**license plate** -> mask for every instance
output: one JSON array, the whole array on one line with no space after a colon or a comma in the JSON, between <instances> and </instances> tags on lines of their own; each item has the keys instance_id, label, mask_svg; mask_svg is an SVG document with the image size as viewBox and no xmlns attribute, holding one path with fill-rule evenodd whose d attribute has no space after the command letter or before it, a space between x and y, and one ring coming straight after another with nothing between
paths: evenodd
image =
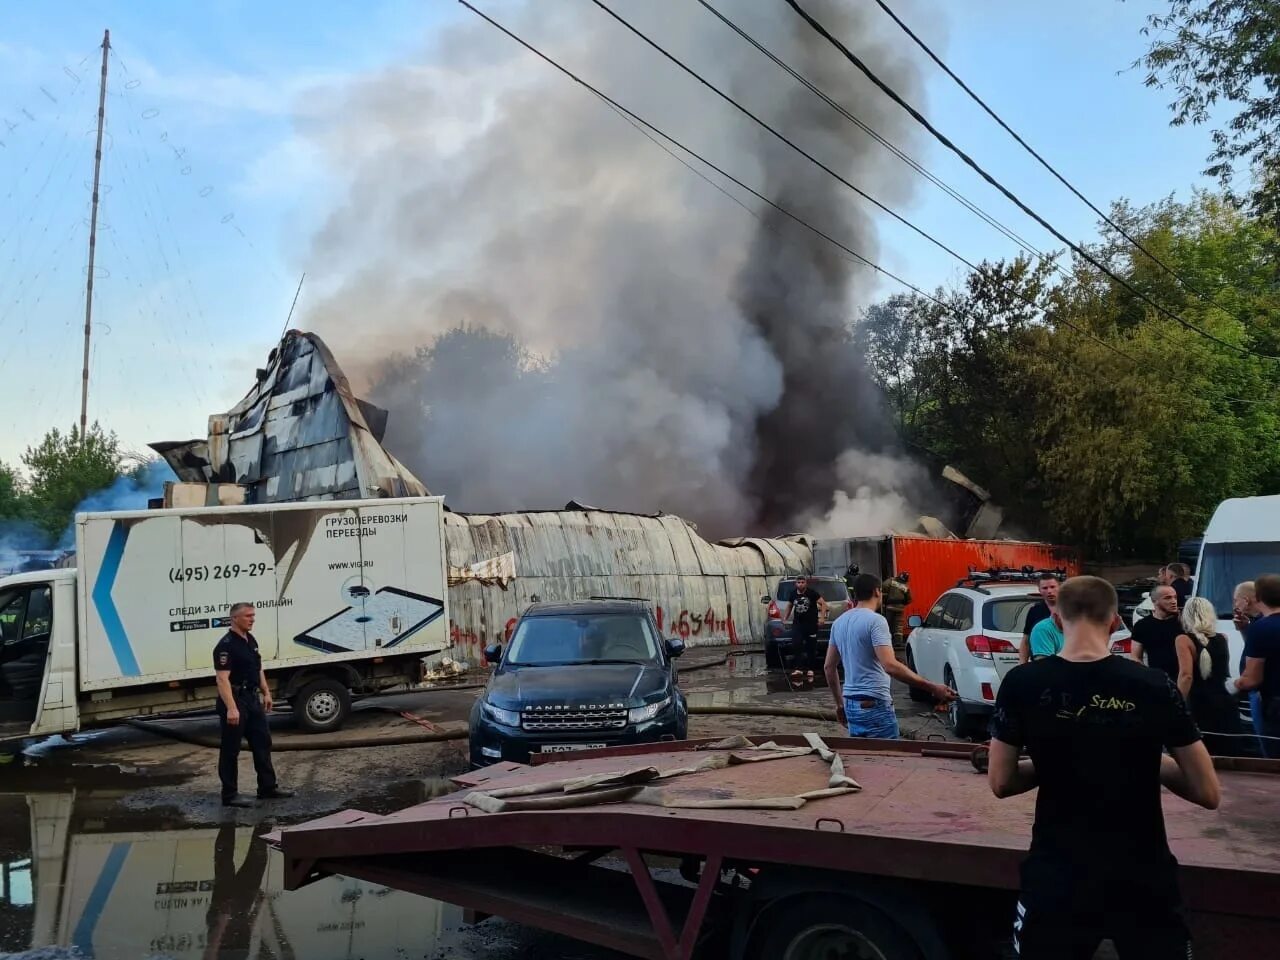
<instances>
[{"instance_id":1,"label":"license plate","mask_svg":"<svg viewBox=\"0 0 1280 960\"><path fill-rule=\"evenodd\" d=\"M581 744L546 744L541 747L541 753L553 753L595 749L601 749L607 746L603 743L583 743Z\"/></svg>"}]
</instances>

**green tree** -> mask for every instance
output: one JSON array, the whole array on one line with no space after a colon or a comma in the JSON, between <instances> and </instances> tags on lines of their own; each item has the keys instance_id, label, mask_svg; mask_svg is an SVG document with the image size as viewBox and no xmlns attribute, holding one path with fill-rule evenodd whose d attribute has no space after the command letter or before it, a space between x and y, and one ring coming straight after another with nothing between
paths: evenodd
<instances>
[{"instance_id":1,"label":"green tree","mask_svg":"<svg viewBox=\"0 0 1280 960\"><path fill-rule=\"evenodd\" d=\"M31 518L51 539L61 534L72 519L75 508L89 494L109 486L121 474L121 456L116 435L105 431L95 422L82 437L77 426L64 435L56 428L49 431L38 445L28 448L22 458L29 475L28 484Z\"/></svg>"},{"instance_id":2,"label":"green tree","mask_svg":"<svg viewBox=\"0 0 1280 960\"><path fill-rule=\"evenodd\" d=\"M958 289L937 291L936 298L902 295L869 309L857 334L872 373L883 386L909 444L953 464L991 491L1016 530L1030 535L1080 544L1095 554L1160 555L1181 539L1201 531L1216 504L1227 497L1280 492L1280 365L1211 341L1154 311L1125 287L1078 258L1059 281L1042 262L992 263ZM1090 251L1130 285L1228 344L1273 353L1280 342L1280 296L1273 278L1276 231L1215 195L1198 194L1185 204L1168 200L1145 207L1115 204L1111 217L1204 294L1194 294L1118 235L1105 235Z\"/></svg>"},{"instance_id":3,"label":"green tree","mask_svg":"<svg viewBox=\"0 0 1280 960\"><path fill-rule=\"evenodd\" d=\"M1144 34L1154 37L1149 49L1134 65L1146 70L1145 83L1150 87L1173 88L1175 95L1170 105L1173 125L1208 123L1219 105L1232 104L1236 113L1212 133L1214 144L1205 173L1218 178L1225 190L1231 191L1240 161L1245 161L1254 173L1251 195L1254 212L1273 224L1280 223L1280 183L1275 174L1280 168L1280 23L1280 4L1255 0L1170 0L1169 12L1150 16Z\"/></svg>"},{"instance_id":4,"label":"green tree","mask_svg":"<svg viewBox=\"0 0 1280 960\"><path fill-rule=\"evenodd\" d=\"M4 463L0 463L0 521L25 518L28 506L20 478L15 470Z\"/></svg>"}]
</instances>

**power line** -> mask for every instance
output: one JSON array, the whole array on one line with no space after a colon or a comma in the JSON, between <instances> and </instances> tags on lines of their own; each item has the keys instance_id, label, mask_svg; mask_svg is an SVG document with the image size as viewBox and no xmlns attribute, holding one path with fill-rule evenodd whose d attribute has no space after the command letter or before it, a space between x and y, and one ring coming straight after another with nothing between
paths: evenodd
<instances>
[{"instance_id":1,"label":"power line","mask_svg":"<svg viewBox=\"0 0 1280 960\"><path fill-rule=\"evenodd\" d=\"M1265 354L1229 342L1192 323L1151 298L1114 272L1077 243L1071 240L1018 197L943 134L922 114L900 96L846 46L794 0L785 0L814 30L835 47L886 95L906 111L933 136L1023 211L1084 260L1146 304L1183 327L1244 356L1253 356L1280 362L1280 356ZM592 0L602 7L600 0Z\"/></svg>"},{"instance_id":2,"label":"power line","mask_svg":"<svg viewBox=\"0 0 1280 960\"><path fill-rule=\"evenodd\" d=\"M975 271L979 268L951 247L929 234L897 212L863 190L780 132L668 51L610 8L600 0L591 1L655 50L678 66L696 80L791 148L863 198L928 241Z\"/></svg>"},{"instance_id":3,"label":"power line","mask_svg":"<svg viewBox=\"0 0 1280 960\"><path fill-rule=\"evenodd\" d=\"M963 264L971 271L989 280L996 280L987 271L858 187L832 168L801 147L694 70L599 0L591 1L655 50L746 116L831 176ZM1109 344L1068 321L1063 321L1069 326L1128 359L1133 360ZM1011 288L1013 294L1036 309L1042 308L1019 290ZM919 293L918 288L894 276L893 278ZM458 0L466 5L465 0Z\"/></svg>"},{"instance_id":4,"label":"power line","mask_svg":"<svg viewBox=\"0 0 1280 960\"><path fill-rule=\"evenodd\" d=\"M951 78L954 82L1045 169L1116 232L1185 288L1210 305L1218 306L1209 295L1202 291L1168 265L1088 198L1013 129L932 50L888 5L884 0L874 0L877 4L911 40ZM1245 322L1241 317L1234 317L1241 322Z\"/></svg>"},{"instance_id":5,"label":"power line","mask_svg":"<svg viewBox=\"0 0 1280 960\"><path fill-rule=\"evenodd\" d=\"M859 118L749 34L707 0L696 0L707 10L786 73L821 99L874 140L879 143L922 176L938 187L971 212L1018 245L1042 260L1053 259L934 174L895 144Z\"/></svg>"},{"instance_id":6,"label":"power line","mask_svg":"<svg viewBox=\"0 0 1280 960\"><path fill-rule=\"evenodd\" d=\"M615 100L465 0L457 0L460 4L604 102L618 112L633 120L743 189L783 215L839 249L860 263L874 270L949 312L954 309L944 301L872 261L801 217L751 187L730 173ZM1063 324L1136 365L1135 359L1092 333L1068 320L1062 319ZM1015 288L1010 288L1013 294L1037 310L1042 309L1034 300ZM979 267L968 265L974 272L989 279L994 279ZM953 254L967 264L963 257Z\"/></svg>"}]
</instances>

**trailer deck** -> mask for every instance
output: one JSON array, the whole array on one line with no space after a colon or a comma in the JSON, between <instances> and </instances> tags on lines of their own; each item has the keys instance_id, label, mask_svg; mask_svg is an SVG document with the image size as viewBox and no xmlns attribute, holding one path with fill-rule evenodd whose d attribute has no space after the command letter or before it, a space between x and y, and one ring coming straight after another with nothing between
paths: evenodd
<instances>
[{"instance_id":1,"label":"trailer deck","mask_svg":"<svg viewBox=\"0 0 1280 960\"><path fill-rule=\"evenodd\" d=\"M464 800L468 792L651 767L661 770L688 767L708 740L556 755L533 767L503 764L456 778L463 791L381 817L352 810L285 830L276 837L285 858L286 888L295 889L322 875L342 874L449 901L480 912L551 929L639 957L682 958L691 956L709 903L729 866L744 874L776 867L889 878L888 887L920 884L1016 891L1019 865L1029 844L1035 794L997 801L971 762L972 745L827 739L862 790L808 801L797 809L710 809L607 803L567 810L523 810L486 814ZM1280 762L1233 761L1223 772L1223 805L1207 812L1166 793L1165 810L1170 844L1180 863L1184 898L1199 935L1223 942L1280 930ZM677 803L786 797L827 786L828 766L811 754L698 772L675 779L667 792ZM655 878L645 854L671 856L702 866L695 886ZM631 874L596 862L614 852L629 866ZM779 745L804 745L800 737L775 737ZM928 949L920 943L923 956L947 956Z\"/></svg>"}]
</instances>

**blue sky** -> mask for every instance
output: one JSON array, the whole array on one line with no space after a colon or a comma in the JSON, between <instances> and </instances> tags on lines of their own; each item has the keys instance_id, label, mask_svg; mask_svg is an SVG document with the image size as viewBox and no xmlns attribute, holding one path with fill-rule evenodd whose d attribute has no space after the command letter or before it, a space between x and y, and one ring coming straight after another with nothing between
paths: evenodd
<instances>
[{"instance_id":1,"label":"blue sky","mask_svg":"<svg viewBox=\"0 0 1280 960\"><path fill-rule=\"evenodd\" d=\"M78 416L88 204L99 49L104 26L113 32L101 234L98 247L90 414L118 432L127 448L204 434L206 416L238 400L282 328L300 274L306 270L311 235L337 201L339 178L295 134L299 117L322 123L327 104L312 93L418 56L442 22L469 15L450 0L395 0L364 5L216 0L198 4L53 0L33 6L0 0L0 337L0 460L12 462L50 426L67 426ZM900 12L1005 118L1101 206L1120 196L1146 203L1195 186L1210 141L1206 129L1170 129L1164 92L1147 90L1128 65L1145 47L1139 32L1145 14L1165 7L1163 0L1090 0L1053 4L1008 0L902 2ZM1043 172L931 64L924 64L928 115L1069 235L1083 240L1095 235L1094 215ZM907 213L972 259L1010 255L1013 245L930 186L922 185ZM958 266L903 228L886 222L880 236L883 264L926 286L959 278ZM926 165L1040 246L1056 245L936 143L915 153ZM599 13L582 0L537 0L583 4L583 16ZM903 57L920 56L901 35Z\"/></svg>"}]
</instances>

